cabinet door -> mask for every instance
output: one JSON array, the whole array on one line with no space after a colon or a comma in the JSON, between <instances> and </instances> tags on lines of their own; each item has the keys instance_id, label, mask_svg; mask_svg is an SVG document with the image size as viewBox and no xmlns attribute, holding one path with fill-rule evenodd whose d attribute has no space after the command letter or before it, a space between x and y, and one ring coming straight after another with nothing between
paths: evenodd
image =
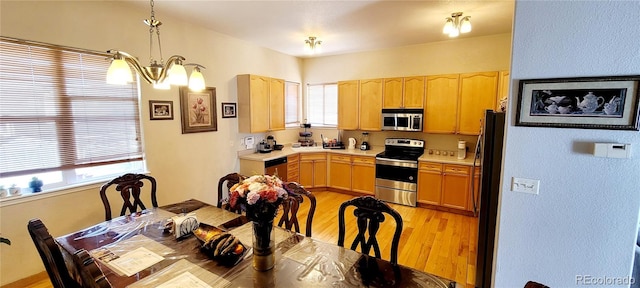
<instances>
[{"instance_id":1,"label":"cabinet door","mask_svg":"<svg viewBox=\"0 0 640 288\"><path fill-rule=\"evenodd\" d=\"M269 101L270 79L267 77L252 75L250 77L250 96L251 132L265 132L269 130L269 110L264 108L269 106Z\"/></svg>"},{"instance_id":2,"label":"cabinet door","mask_svg":"<svg viewBox=\"0 0 640 288\"><path fill-rule=\"evenodd\" d=\"M460 91L458 120L458 133L469 135L479 135L481 124L484 119L485 109L493 110L496 104L498 77L498 72L484 72L480 73L460 74Z\"/></svg>"},{"instance_id":3,"label":"cabinet door","mask_svg":"<svg viewBox=\"0 0 640 288\"><path fill-rule=\"evenodd\" d=\"M372 79L368 80L360 80L360 116L359 118L360 122L360 130L375 131L380 131L381 129L382 90L382 79Z\"/></svg>"},{"instance_id":4,"label":"cabinet door","mask_svg":"<svg viewBox=\"0 0 640 288\"><path fill-rule=\"evenodd\" d=\"M419 108L423 108L423 103L425 96L425 77L421 76L414 77L404 77L403 88L403 107L412 109Z\"/></svg>"},{"instance_id":5,"label":"cabinet door","mask_svg":"<svg viewBox=\"0 0 640 288\"><path fill-rule=\"evenodd\" d=\"M287 181L290 182L299 182L299 164L300 166L299 160L299 156L300 155L296 154L295 155L291 155L287 157Z\"/></svg>"},{"instance_id":6,"label":"cabinet door","mask_svg":"<svg viewBox=\"0 0 640 288\"><path fill-rule=\"evenodd\" d=\"M424 116L424 132L433 133L455 133L456 129L457 113L458 85L459 76L455 73L450 75L442 75L428 76L426 82L426 98Z\"/></svg>"},{"instance_id":7,"label":"cabinet door","mask_svg":"<svg viewBox=\"0 0 640 288\"><path fill-rule=\"evenodd\" d=\"M417 201L423 203L435 205L441 205L442 178L442 174L440 172L426 171L420 170L418 176L418 188Z\"/></svg>"},{"instance_id":8,"label":"cabinet door","mask_svg":"<svg viewBox=\"0 0 640 288\"><path fill-rule=\"evenodd\" d=\"M442 202L442 206L464 210L468 209L469 196L470 192L470 167L466 166L452 165L448 165L444 164L443 172Z\"/></svg>"},{"instance_id":9,"label":"cabinet door","mask_svg":"<svg viewBox=\"0 0 640 288\"><path fill-rule=\"evenodd\" d=\"M358 129L358 122L359 116L358 112L359 88L359 80L354 80L352 81L338 81L338 129L347 130L354 130Z\"/></svg>"},{"instance_id":10,"label":"cabinet door","mask_svg":"<svg viewBox=\"0 0 640 288\"><path fill-rule=\"evenodd\" d=\"M496 106L495 110L497 111L501 111L501 107L500 107L502 99L507 100L508 100L509 97L508 92L509 94L510 78L510 72L508 71L500 71L499 74L499 85L497 97L496 101Z\"/></svg>"},{"instance_id":11,"label":"cabinet door","mask_svg":"<svg viewBox=\"0 0 640 288\"><path fill-rule=\"evenodd\" d=\"M403 107L403 78L390 78L384 79L383 100L383 104L382 108L386 109L401 108Z\"/></svg>"},{"instance_id":12,"label":"cabinet door","mask_svg":"<svg viewBox=\"0 0 640 288\"><path fill-rule=\"evenodd\" d=\"M352 160L352 190L357 192L366 193L372 195L375 193L375 157L356 157L354 156Z\"/></svg>"},{"instance_id":13,"label":"cabinet door","mask_svg":"<svg viewBox=\"0 0 640 288\"><path fill-rule=\"evenodd\" d=\"M341 189L346 190L351 190L351 179L352 175L351 170L350 156L342 155L330 155L329 169L329 186L333 188Z\"/></svg>"},{"instance_id":14,"label":"cabinet door","mask_svg":"<svg viewBox=\"0 0 640 288\"><path fill-rule=\"evenodd\" d=\"M271 78L270 81L269 104L269 127L270 131L279 130L285 130L285 113L284 84L284 80Z\"/></svg>"},{"instance_id":15,"label":"cabinet door","mask_svg":"<svg viewBox=\"0 0 640 288\"><path fill-rule=\"evenodd\" d=\"M313 164L313 187L326 187L327 185L327 161L325 160L315 160Z\"/></svg>"},{"instance_id":16,"label":"cabinet door","mask_svg":"<svg viewBox=\"0 0 640 288\"><path fill-rule=\"evenodd\" d=\"M299 163L299 183L303 186L307 188L311 188L313 187L314 167L314 161L307 161L301 160Z\"/></svg>"}]
</instances>

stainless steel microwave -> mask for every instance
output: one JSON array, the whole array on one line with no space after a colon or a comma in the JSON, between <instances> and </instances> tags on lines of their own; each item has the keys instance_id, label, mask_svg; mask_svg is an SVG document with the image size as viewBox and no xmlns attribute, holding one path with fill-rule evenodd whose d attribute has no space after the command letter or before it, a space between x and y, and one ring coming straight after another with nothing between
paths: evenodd
<instances>
[{"instance_id":1,"label":"stainless steel microwave","mask_svg":"<svg viewBox=\"0 0 640 288\"><path fill-rule=\"evenodd\" d=\"M403 131L416 131L418 132L422 131L423 123L423 109L382 109L382 130Z\"/></svg>"}]
</instances>

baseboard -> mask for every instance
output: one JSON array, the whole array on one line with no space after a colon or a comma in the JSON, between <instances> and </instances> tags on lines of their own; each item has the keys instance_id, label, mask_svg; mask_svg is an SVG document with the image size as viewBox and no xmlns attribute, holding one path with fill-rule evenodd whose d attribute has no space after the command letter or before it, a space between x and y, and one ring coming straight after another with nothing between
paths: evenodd
<instances>
[{"instance_id":1,"label":"baseboard","mask_svg":"<svg viewBox=\"0 0 640 288\"><path fill-rule=\"evenodd\" d=\"M46 271L42 271L42 272L32 275L14 282L1 286L1 288L22 288L39 282L49 278L47 273Z\"/></svg>"},{"instance_id":2,"label":"baseboard","mask_svg":"<svg viewBox=\"0 0 640 288\"><path fill-rule=\"evenodd\" d=\"M419 207L428 209L441 211L448 212L456 214L460 214L465 216L476 217L473 213L472 211L463 210L459 209L451 208L435 205L418 202L417 205Z\"/></svg>"}]
</instances>

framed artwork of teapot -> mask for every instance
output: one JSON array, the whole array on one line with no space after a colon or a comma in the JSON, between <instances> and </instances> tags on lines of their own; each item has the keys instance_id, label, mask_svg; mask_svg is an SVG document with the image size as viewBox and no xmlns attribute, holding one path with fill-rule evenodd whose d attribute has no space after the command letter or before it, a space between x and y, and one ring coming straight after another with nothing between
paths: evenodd
<instances>
[{"instance_id":1,"label":"framed artwork of teapot","mask_svg":"<svg viewBox=\"0 0 640 288\"><path fill-rule=\"evenodd\" d=\"M519 86L516 117L516 126L554 127L565 128L606 129L625 130L638 130L639 107L640 76L612 76L605 77L564 78L548 79L534 79L520 80Z\"/></svg>"}]
</instances>

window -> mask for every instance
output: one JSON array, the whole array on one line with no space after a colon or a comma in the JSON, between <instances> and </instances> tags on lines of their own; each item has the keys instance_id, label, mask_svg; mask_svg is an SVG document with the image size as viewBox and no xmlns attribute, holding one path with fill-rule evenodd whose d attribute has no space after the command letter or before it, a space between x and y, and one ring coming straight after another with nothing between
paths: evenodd
<instances>
[{"instance_id":1,"label":"window","mask_svg":"<svg viewBox=\"0 0 640 288\"><path fill-rule=\"evenodd\" d=\"M320 84L308 85L307 102L307 121L314 126L337 127L337 83L331 83L329 84Z\"/></svg>"},{"instance_id":2,"label":"window","mask_svg":"<svg viewBox=\"0 0 640 288\"><path fill-rule=\"evenodd\" d=\"M122 86L105 84L106 74L109 64L106 54L4 37L0 37L0 160L0 185L9 186L13 184L25 188L32 177L37 177L44 181L43 190L68 186L80 183L110 178L128 172L141 172L144 168L140 129L137 83Z\"/></svg>"},{"instance_id":3,"label":"window","mask_svg":"<svg viewBox=\"0 0 640 288\"><path fill-rule=\"evenodd\" d=\"M289 82L285 81L285 127L295 127L299 126L300 120L300 100L299 93L300 85L299 83Z\"/></svg>"}]
</instances>

